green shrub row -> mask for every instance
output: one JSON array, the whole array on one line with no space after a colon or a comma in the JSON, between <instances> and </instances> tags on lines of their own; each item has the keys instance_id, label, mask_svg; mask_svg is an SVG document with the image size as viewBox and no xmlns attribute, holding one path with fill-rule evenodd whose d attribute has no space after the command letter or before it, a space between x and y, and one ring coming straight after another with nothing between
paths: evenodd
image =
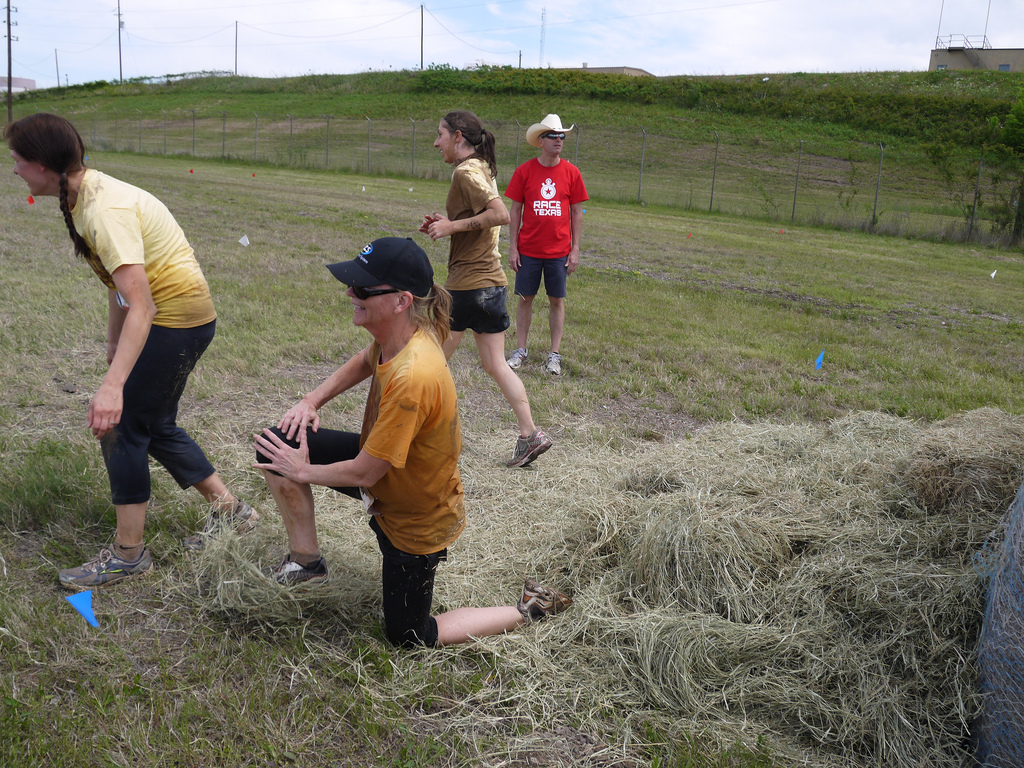
<instances>
[{"instance_id":1,"label":"green shrub row","mask_svg":"<svg viewBox=\"0 0 1024 768\"><path fill-rule=\"evenodd\" d=\"M431 65L416 77L412 90L421 93L448 93L463 92L514 95L546 95L655 104L738 115L791 120L796 119L847 126L859 130L923 141L947 141L963 146L980 146L994 139L992 121L1001 122L1010 113L1015 87L1024 81L1011 75L1003 82L994 84L988 79L970 77L992 73L882 73L877 77L796 75L725 77L637 77L580 70L528 69L495 66L463 71L446 65Z\"/></svg>"}]
</instances>

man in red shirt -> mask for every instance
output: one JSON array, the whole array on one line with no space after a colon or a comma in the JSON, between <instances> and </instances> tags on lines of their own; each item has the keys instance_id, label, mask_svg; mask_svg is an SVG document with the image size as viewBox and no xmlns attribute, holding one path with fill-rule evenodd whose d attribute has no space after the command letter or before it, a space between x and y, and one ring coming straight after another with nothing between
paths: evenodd
<instances>
[{"instance_id":1,"label":"man in red shirt","mask_svg":"<svg viewBox=\"0 0 1024 768\"><path fill-rule=\"evenodd\" d=\"M572 163L560 157L566 133L576 127L563 128L558 115L549 114L539 123L530 126L526 134L527 143L541 149L541 155L520 165L514 173L504 195L512 200L510 215L510 265L516 273L515 292L519 297L516 331L517 347L508 360L510 368L519 369L528 356L528 338L532 317L533 301L539 289L542 276L549 301L550 350L544 369L554 375L561 375L560 347L565 316L566 278L576 270L579 262L579 243L582 225L583 203L589 199L580 172Z\"/></svg>"}]
</instances>

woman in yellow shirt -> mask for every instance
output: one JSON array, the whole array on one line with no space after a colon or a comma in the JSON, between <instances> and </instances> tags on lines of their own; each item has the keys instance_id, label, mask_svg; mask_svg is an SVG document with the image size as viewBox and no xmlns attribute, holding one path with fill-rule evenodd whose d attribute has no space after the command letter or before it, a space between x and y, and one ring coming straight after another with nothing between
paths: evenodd
<instances>
[{"instance_id":1,"label":"woman in yellow shirt","mask_svg":"<svg viewBox=\"0 0 1024 768\"><path fill-rule=\"evenodd\" d=\"M59 571L59 583L70 589L86 589L150 571L153 560L143 541L145 517L151 490L148 456L162 463L182 488L194 486L212 506L207 531L222 521L246 531L254 526L259 515L230 493L196 442L176 423L178 404L189 374L215 334L216 314L206 280L184 235L168 209L150 193L84 166L84 141L69 120L41 112L9 124L3 131L15 163L13 172L25 181L32 196L56 196L76 253L86 261L108 289L107 371L88 408L88 425L100 442L118 520L113 545L80 567ZM186 546L200 548L203 538L197 535L186 539Z\"/></svg>"}]
</instances>

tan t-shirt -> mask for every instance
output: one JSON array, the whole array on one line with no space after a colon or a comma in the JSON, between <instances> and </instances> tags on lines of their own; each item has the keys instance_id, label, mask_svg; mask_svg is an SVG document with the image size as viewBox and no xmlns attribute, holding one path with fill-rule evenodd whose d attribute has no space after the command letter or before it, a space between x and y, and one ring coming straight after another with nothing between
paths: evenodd
<instances>
[{"instance_id":1,"label":"tan t-shirt","mask_svg":"<svg viewBox=\"0 0 1024 768\"><path fill-rule=\"evenodd\" d=\"M172 328L194 328L217 318L207 282L184 233L164 204L148 192L92 169L86 169L72 215L76 229L100 260L107 273L112 275L121 265L140 264L144 266L157 312L152 324Z\"/></svg>"},{"instance_id":2,"label":"tan t-shirt","mask_svg":"<svg viewBox=\"0 0 1024 768\"><path fill-rule=\"evenodd\" d=\"M442 350L434 336L420 328L403 350L386 364L379 364L380 348L375 342L369 350L373 371L361 434L361 448L374 457L388 461L392 466L381 480L367 490L376 498L374 506L379 513L378 522L392 544L400 550L413 554L430 554L446 548L457 539L465 525L463 489L457 463L462 445L456 390Z\"/></svg>"},{"instance_id":3,"label":"tan t-shirt","mask_svg":"<svg viewBox=\"0 0 1024 768\"><path fill-rule=\"evenodd\" d=\"M501 266L498 245L500 226L471 231L454 233L451 238L448 266L449 273L445 286L448 290L474 290L487 287L507 285L507 279ZM495 180L490 174L488 164L479 158L470 158L457 165L454 171L451 185L446 202L446 215L452 221L470 218L481 213L491 200L500 198Z\"/></svg>"}]
</instances>

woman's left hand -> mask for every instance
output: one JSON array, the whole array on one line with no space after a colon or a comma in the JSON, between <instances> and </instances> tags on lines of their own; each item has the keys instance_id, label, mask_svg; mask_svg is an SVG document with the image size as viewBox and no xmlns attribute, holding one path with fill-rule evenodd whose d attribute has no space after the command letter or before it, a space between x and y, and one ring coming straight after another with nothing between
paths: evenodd
<instances>
[{"instance_id":1,"label":"woman's left hand","mask_svg":"<svg viewBox=\"0 0 1024 768\"><path fill-rule=\"evenodd\" d=\"M119 424L123 407L123 392L121 388L111 384L103 383L90 403L88 413L88 424L96 438L101 439Z\"/></svg>"},{"instance_id":2,"label":"woman's left hand","mask_svg":"<svg viewBox=\"0 0 1024 768\"><path fill-rule=\"evenodd\" d=\"M299 475L304 467L309 466L309 454L307 444L306 429L299 430L299 448L293 448L288 445L269 429L265 429L262 434L254 435L254 447L271 461L267 463L254 462L252 467L264 470L272 470L287 478L296 482L304 482Z\"/></svg>"}]
</instances>

